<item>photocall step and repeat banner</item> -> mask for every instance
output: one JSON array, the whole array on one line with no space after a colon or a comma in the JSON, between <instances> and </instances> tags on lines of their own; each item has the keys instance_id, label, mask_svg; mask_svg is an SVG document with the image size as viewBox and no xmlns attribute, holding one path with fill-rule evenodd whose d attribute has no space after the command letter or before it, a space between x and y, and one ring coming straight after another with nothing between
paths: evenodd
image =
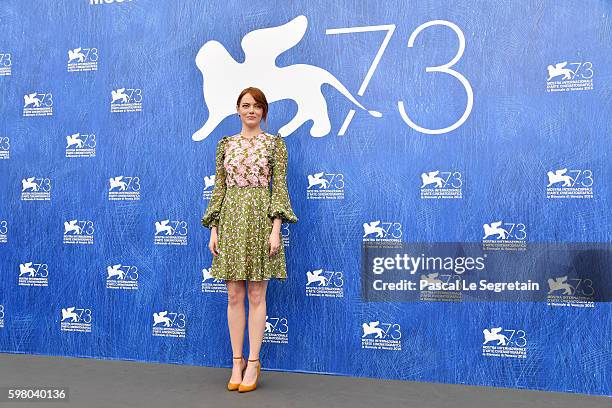
<instances>
[{"instance_id":1,"label":"photocall step and repeat banner","mask_svg":"<svg viewBox=\"0 0 612 408\"><path fill-rule=\"evenodd\" d=\"M222 136L240 132L235 100L245 86L262 88L270 103L268 132L282 135L289 151L288 186L298 224L282 224L289 280L269 282L262 361L268 369L395 379L612 395L612 350L610 177L612 3L606 1L566 2L416 1L261 2L185 0L4 0L0 5L0 350L5 352L90 357L224 367L231 365L225 282L211 278L210 231L200 224L214 186L216 145Z\"/></svg>"}]
</instances>

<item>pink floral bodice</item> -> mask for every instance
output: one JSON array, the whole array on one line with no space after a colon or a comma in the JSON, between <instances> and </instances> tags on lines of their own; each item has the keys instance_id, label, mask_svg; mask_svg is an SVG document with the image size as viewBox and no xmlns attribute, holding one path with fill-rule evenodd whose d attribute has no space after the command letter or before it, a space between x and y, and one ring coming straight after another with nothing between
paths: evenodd
<instances>
[{"instance_id":1,"label":"pink floral bodice","mask_svg":"<svg viewBox=\"0 0 612 408\"><path fill-rule=\"evenodd\" d=\"M210 228L220 225L222 210L228 211L227 225L241 221L240 208L244 206L235 200L250 200L262 196L260 189L232 189L231 193L227 188L242 187L260 187L269 188L269 197L260 209L272 221L277 218L281 219L283 223L296 223L298 219L291 207L287 183L288 152L286 144L280 134L275 136L267 133L262 133L252 138L245 138L240 135L222 137L217 144L215 152L215 183L210 201L201 222L204 227ZM232 199L225 201L226 193L231 194ZM254 205L250 202L245 208Z\"/></svg>"},{"instance_id":2,"label":"pink floral bodice","mask_svg":"<svg viewBox=\"0 0 612 408\"><path fill-rule=\"evenodd\" d=\"M229 137L225 146L223 166L226 172L226 185L229 187L264 187L269 186L272 173L270 167L271 156L274 141L272 136L263 133L251 138L246 138L239 135Z\"/></svg>"}]
</instances>

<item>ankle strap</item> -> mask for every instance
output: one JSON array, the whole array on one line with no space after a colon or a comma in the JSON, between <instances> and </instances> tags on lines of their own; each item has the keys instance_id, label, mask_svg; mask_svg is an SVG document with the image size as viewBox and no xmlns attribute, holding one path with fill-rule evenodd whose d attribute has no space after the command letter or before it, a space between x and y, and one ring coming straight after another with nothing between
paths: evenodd
<instances>
[{"instance_id":1,"label":"ankle strap","mask_svg":"<svg viewBox=\"0 0 612 408\"><path fill-rule=\"evenodd\" d=\"M241 356L237 357L233 357L233 359L242 359L243 357L244 356Z\"/></svg>"},{"instance_id":2,"label":"ankle strap","mask_svg":"<svg viewBox=\"0 0 612 408\"><path fill-rule=\"evenodd\" d=\"M259 361L259 357L258 359L253 359L255 360L248 359L248 361L255 362L255 361Z\"/></svg>"}]
</instances>

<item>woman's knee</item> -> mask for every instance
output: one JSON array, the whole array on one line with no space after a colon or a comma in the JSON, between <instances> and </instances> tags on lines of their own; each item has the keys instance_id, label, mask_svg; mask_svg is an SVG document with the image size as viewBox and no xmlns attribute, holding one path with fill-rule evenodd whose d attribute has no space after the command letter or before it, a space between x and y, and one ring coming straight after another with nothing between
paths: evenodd
<instances>
[{"instance_id":1,"label":"woman's knee","mask_svg":"<svg viewBox=\"0 0 612 408\"><path fill-rule=\"evenodd\" d=\"M265 303L266 287L263 285L250 285L248 292L248 300L250 305L256 306Z\"/></svg>"},{"instance_id":2,"label":"woman's knee","mask_svg":"<svg viewBox=\"0 0 612 408\"><path fill-rule=\"evenodd\" d=\"M244 303L245 295L246 291L245 290L244 283L240 281L236 282L228 283L227 287L228 289L228 304L232 306L239 305Z\"/></svg>"}]
</instances>

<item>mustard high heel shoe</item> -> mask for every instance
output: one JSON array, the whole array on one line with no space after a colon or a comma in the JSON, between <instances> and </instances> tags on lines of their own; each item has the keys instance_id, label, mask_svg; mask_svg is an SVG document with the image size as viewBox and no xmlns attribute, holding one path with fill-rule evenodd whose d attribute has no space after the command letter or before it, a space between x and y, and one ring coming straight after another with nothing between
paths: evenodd
<instances>
[{"instance_id":1,"label":"mustard high heel shoe","mask_svg":"<svg viewBox=\"0 0 612 408\"><path fill-rule=\"evenodd\" d=\"M239 389L240 383L232 383L231 380L230 380L227 385L228 392L229 391L234 391ZM239 356L241 357L233 357L233 359L239 359L244 360L243 356ZM246 368L246 364L242 371L244 375L244 371Z\"/></svg>"},{"instance_id":2,"label":"mustard high heel shoe","mask_svg":"<svg viewBox=\"0 0 612 408\"><path fill-rule=\"evenodd\" d=\"M255 381L252 385L243 385L242 383L239 385L238 392L247 392L252 391L256 389L258 380L260 373L261 367L261 363L259 362L257 367L257 371ZM250 362L259 361L259 359L257 359L253 360L249 359Z\"/></svg>"}]
</instances>

